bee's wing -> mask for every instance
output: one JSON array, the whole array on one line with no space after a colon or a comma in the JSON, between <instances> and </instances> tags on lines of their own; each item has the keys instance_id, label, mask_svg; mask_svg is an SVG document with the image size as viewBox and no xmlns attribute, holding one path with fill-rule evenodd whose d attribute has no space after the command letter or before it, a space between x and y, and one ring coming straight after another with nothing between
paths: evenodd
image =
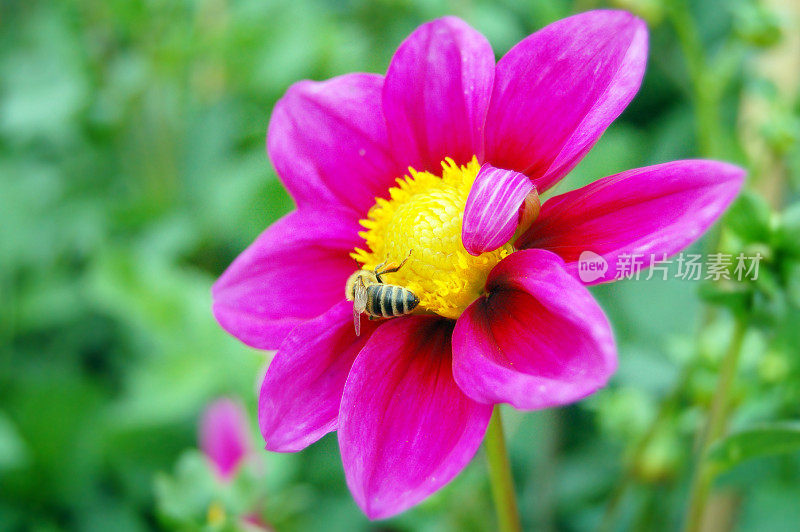
<instances>
[{"instance_id":1,"label":"bee's wing","mask_svg":"<svg viewBox=\"0 0 800 532\"><path fill-rule=\"evenodd\" d=\"M356 336L360 336L360 328L361 314L366 310L367 300L367 289L362 279L358 279L354 286L354 293L353 314Z\"/></svg>"}]
</instances>

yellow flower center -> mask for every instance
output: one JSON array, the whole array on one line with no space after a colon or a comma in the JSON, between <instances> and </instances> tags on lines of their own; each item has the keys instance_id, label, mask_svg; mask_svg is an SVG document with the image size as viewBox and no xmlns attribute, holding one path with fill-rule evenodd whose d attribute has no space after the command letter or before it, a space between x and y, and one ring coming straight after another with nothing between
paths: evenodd
<instances>
[{"instance_id":1,"label":"yellow flower center","mask_svg":"<svg viewBox=\"0 0 800 532\"><path fill-rule=\"evenodd\" d=\"M480 168L476 157L467 164L461 167L448 157L442 164L443 171L441 176L409 169L410 175L396 180L399 186L390 188L390 199L378 198L365 219L359 223L367 229L359 234L365 239L367 250L356 248L351 256L361 264L363 269L371 270L386 261L386 267L399 265L407 256L407 261L399 271L382 276L384 283L402 286L414 292L420 301L418 309L455 319L483 292L486 279L492 268L514 250L509 242L499 249L476 256L469 255L462 243L462 224L467 197Z\"/></svg>"}]
</instances>

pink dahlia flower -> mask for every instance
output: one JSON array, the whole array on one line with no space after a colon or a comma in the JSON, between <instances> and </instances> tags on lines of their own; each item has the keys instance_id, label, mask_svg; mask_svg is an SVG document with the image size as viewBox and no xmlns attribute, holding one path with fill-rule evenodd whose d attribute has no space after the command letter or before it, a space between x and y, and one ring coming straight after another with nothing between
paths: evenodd
<instances>
[{"instance_id":1,"label":"pink dahlia flower","mask_svg":"<svg viewBox=\"0 0 800 532\"><path fill-rule=\"evenodd\" d=\"M497 63L487 39L460 19L447 17L420 26L399 46L385 75L354 73L321 82L301 81L290 88L274 109L268 132L268 154L298 207L264 232L226 271L213 287L214 313L224 329L252 347L278 350L260 388L260 428L269 451L297 451L337 429L347 484L369 518L387 518L419 502L451 480L468 463L482 441L495 403L507 403L524 410L563 405L587 396L606 384L617 365L615 342L606 316L577 276L576 264L581 251L589 250L613 264L620 253L673 254L700 236L732 201L743 181L743 170L724 163L700 160L680 161L624 172L546 201L533 222L539 194L553 186L573 168L636 94L645 69L647 42L646 24L624 11L593 11L558 21L522 40ZM410 315L361 323L360 337L353 331L353 304L345 299L345 284L355 270L397 265L408 259L400 270L383 275L383 282L414 292L420 302ZM594 282L614 280L613 270Z\"/></svg>"},{"instance_id":2,"label":"pink dahlia flower","mask_svg":"<svg viewBox=\"0 0 800 532\"><path fill-rule=\"evenodd\" d=\"M199 441L201 450L213 465L221 479L228 480L235 474L239 466L251 451L247 417L242 406L237 402L228 398L222 398L215 401L207 407L202 416L199 432Z\"/></svg>"}]
</instances>

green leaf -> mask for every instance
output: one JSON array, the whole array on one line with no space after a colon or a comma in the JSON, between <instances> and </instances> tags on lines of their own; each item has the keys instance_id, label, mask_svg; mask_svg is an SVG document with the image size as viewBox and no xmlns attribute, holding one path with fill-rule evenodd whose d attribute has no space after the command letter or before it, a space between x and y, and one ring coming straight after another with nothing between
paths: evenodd
<instances>
[{"instance_id":1,"label":"green leaf","mask_svg":"<svg viewBox=\"0 0 800 532\"><path fill-rule=\"evenodd\" d=\"M786 421L756 426L728 436L714 444L709 453L709 459L722 471L733 468L741 463L754 458L800 451L800 421Z\"/></svg>"},{"instance_id":2,"label":"green leaf","mask_svg":"<svg viewBox=\"0 0 800 532\"><path fill-rule=\"evenodd\" d=\"M26 464L28 459L28 452L25 444L11 420L0 410L0 471L20 467Z\"/></svg>"},{"instance_id":3,"label":"green leaf","mask_svg":"<svg viewBox=\"0 0 800 532\"><path fill-rule=\"evenodd\" d=\"M726 222L728 227L746 243L769 242L769 227L771 212L769 205L763 197L754 193L745 190L737 199L726 214Z\"/></svg>"},{"instance_id":4,"label":"green leaf","mask_svg":"<svg viewBox=\"0 0 800 532\"><path fill-rule=\"evenodd\" d=\"M161 473L155 478L155 493L160 515L166 522L185 525L191 523L200 524L205 522L209 506L215 502L217 489L216 482L204 456L196 450L188 450L179 458L174 476Z\"/></svg>"},{"instance_id":5,"label":"green leaf","mask_svg":"<svg viewBox=\"0 0 800 532\"><path fill-rule=\"evenodd\" d=\"M777 235L778 239L778 243L781 247L786 249L793 254L800 255L800 201L791 205L782 213Z\"/></svg>"},{"instance_id":6,"label":"green leaf","mask_svg":"<svg viewBox=\"0 0 800 532\"><path fill-rule=\"evenodd\" d=\"M786 287L786 292L788 300L796 307L800 308L800 262L786 261L783 265L784 276Z\"/></svg>"},{"instance_id":7,"label":"green leaf","mask_svg":"<svg viewBox=\"0 0 800 532\"><path fill-rule=\"evenodd\" d=\"M781 20L778 14L764 6L754 4L744 3L734 8L734 32L741 40L758 47L769 47L779 43L782 37Z\"/></svg>"},{"instance_id":8,"label":"green leaf","mask_svg":"<svg viewBox=\"0 0 800 532\"><path fill-rule=\"evenodd\" d=\"M718 281L706 281L701 284L698 291L699 297L708 303L728 308L732 312L736 314L740 314L747 311L751 304L752 298L752 291L750 287L747 283L739 283L729 280L722 280Z\"/></svg>"}]
</instances>

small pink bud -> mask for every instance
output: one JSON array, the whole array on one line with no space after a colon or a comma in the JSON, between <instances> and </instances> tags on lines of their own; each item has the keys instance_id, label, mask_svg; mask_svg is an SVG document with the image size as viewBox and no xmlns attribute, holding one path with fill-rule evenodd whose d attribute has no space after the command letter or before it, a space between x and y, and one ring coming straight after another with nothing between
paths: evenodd
<instances>
[{"instance_id":1,"label":"small pink bud","mask_svg":"<svg viewBox=\"0 0 800 532\"><path fill-rule=\"evenodd\" d=\"M223 480L228 480L232 477L241 461L248 455L251 450L247 417L243 408L239 402L229 398L220 398L208 406L203 414L199 432L200 447L202 451L214 465Z\"/></svg>"}]
</instances>

